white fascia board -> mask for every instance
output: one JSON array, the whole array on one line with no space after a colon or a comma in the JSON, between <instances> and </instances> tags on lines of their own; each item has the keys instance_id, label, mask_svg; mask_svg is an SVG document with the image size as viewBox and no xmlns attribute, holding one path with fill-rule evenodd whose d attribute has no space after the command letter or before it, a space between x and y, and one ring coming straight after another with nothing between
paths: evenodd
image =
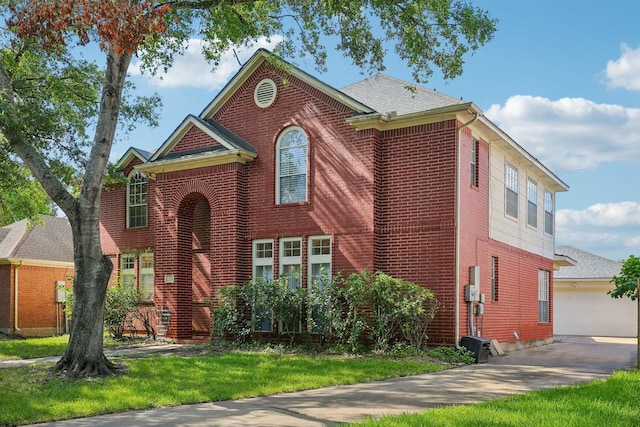
<instances>
[{"instance_id":1,"label":"white fascia board","mask_svg":"<svg viewBox=\"0 0 640 427\"><path fill-rule=\"evenodd\" d=\"M265 49L259 49L227 84L200 114L199 117L203 119L209 119L225 104L245 81L252 75L255 70L273 54ZM350 108L360 113L373 113L374 111L370 108L292 65L283 61L286 66L283 70L287 73L308 84L340 102Z\"/></svg>"}]
</instances>

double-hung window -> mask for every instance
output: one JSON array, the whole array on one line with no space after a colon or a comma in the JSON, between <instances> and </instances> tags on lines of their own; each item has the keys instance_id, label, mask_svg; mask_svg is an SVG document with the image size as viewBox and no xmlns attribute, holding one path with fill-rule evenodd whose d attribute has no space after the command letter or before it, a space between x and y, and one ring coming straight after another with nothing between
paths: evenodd
<instances>
[{"instance_id":1,"label":"double-hung window","mask_svg":"<svg viewBox=\"0 0 640 427\"><path fill-rule=\"evenodd\" d=\"M145 175L138 171L135 171L129 178L129 182L127 188L127 228L144 227L147 225L147 179Z\"/></svg>"},{"instance_id":2,"label":"double-hung window","mask_svg":"<svg viewBox=\"0 0 640 427\"><path fill-rule=\"evenodd\" d=\"M479 141L473 138L471 146L471 161L470 166L471 182L471 186L478 187L479 185L479 155L478 151L479 145Z\"/></svg>"},{"instance_id":3,"label":"double-hung window","mask_svg":"<svg viewBox=\"0 0 640 427\"><path fill-rule=\"evenodd\" d=\"M539 317L538 321L541 322L548 323L549 321L549 272L545 270L539 270L538 297L538 307Z\"/></svg>"},{"instance_id":4,"label":"double-hung window","mask_svg":"<svg viewBox=\"0 0 640 427\"><path fill-rule=\"evenodd\" d=\"M136 282L135 267L135 255L131 254L122 254L120 260L121 265L120 272L121 278L121 282L123 289L128 290L134 290Z\"/></svg>"},{"instance_id":5,"label":"double-hung window","mask_svg":"<svg viewBox=\"0 0 640 427\"><path fill-rule=\"evenodd\" d=\"M152 301L154 293L154 255L150 252L145 252L140 255L140 275L139 292L143 301Z\"/></svg>"},{"instance_id":6,"label":"double-hung window","mask_svg":"<svg viewBox=\"0 0 640 427\"><path fill-rule=\"evenodd\" d=\"M274 279L273 278L274 252L273 239L264 239L253 241L253 278L260 284L264 284ZM254 306L256 311L253 315L258 317L256 328L260 331L272 332L272 319L270 315L270 309L258 302Z\"/></svg>"},{"instance_id":7,"label":"double-hung window","mask_svg":"<svg viewBox=\"0 0 640 427\"><path fill-rule=\"evenodd\" d=\"M528 225L537 228L537 219L538 201L537 203L538 195L538 187L537 182L530 177L528 177L527 182L527 197L528 201L527 210L527 221Z\"/></svg>"},{"instance_id":8,"label":"double-hung window","mask_svg":"<svg viewBox=\"0 0 640 427\"><path fill-rule=\"evenodd\" d=\"M505 211L507 215L518 219L518 170L515 166L508 162L506 162L505 173L505 190L506 194L505 199Z\"/></svg>"},{"instance_id":9,"label":"double-hung window","mask_svg":"<svg viewBox=\"0 0 640 427\"><path fill-rule=\"evenodd\" d=\"M308 287L320 286L323 287L331 280L331 240L330 236L313 236L309 238L309 252L308 261L309 265L308 280Z\"/></svg>"},{"instance_id":10,"label":"double-hung window","mask_svg":"<svg viewBox=\"0 0 640 427\"><path fill-rule=\"evenodd\" d=\"M545 189L544 194L544 207L545 215L544 222L545 233L550 234L548 235L553 235L554 231L554 200L553 193Z\"/></svg>"},{"instance_id":11,"label":"double-hung window","mask_svg":"<svg viewBox=\"0 0 640 427\"><path fill-rule=\"evenodd\" d=\"M280 260L279 278L287 283L290 288L299 288L302 284L302 240L299 236L295 238L284 238L280 239L280 246L279 250ZM280 328L289 332L301 332L301 319L290 323L280 325Z\"/></svg>"},{"instance_id":12,"label":"double-hung window","mask_svg":"<svg viewBox=\"0 0 640 427\"><path fill-rule=\"evenodd\" d=\"M329 284L332 276L331 265L331 236L311 236L308 242L308 291L315 303L307 306L307 312L310 332L315 332L326 331L330 326L328 315L329 306L323 292Z\"/></svg>"},{"instance_id":13,"label":"double-hung window","mask_svg":"<svg viewBox=\"0 0 640 427\"><path fill-rule=\"evenodd\" d=\"M283 204L303 202L307 201L308 145L308 140L306 135L302 129L294 126L286 129L279 137L276 147L276 204Z\"/></svg>"}]
</instances>

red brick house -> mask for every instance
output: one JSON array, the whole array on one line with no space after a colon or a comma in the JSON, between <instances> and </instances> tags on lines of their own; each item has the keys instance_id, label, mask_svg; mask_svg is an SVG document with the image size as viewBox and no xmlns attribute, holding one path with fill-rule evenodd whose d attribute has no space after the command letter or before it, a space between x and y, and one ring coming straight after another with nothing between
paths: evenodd
<instances>
[{"instance_id":1,"label":"red brick house","mask_svg":"<svg viewBox=\"0 0 640 427\"><path fill-rule=\"evenodd\" d=\"M245 282L253 276L275 277L294 270L302 272L301 286L306 286L320 268L332 272L379 271L429 287L445 305L432 324L429 343L453 345L464 335L479 335L506 343L542 341L552 339L553 322L551 286L554 252L554 195L569 187L483 115L476 105L379 74L338 90L294 67L282 70L268 63L269 51L259 50L198 116L189 115L153 154L131 148L117 164L129 179L129 186L104 192L102 203L103 246L130 284L138 286L159 309L159 334L182 340L211 334L207 301L218 287ZM465 286L473 283L474 288L476 297L465 298ZM482 314L478 310L478 299L484 301Z\"/></svg>"},{"instance_id":2,"label":"red brick house","mask_svg":"<svg viewBox=\"0 0 640 427\"><path fill-rule=\"evenodd\" d=\"M42 216L42 223L33 223L27 220L22 220L10 225L0 228L0 333L29 337L46 336L67 332L62 303L63 296L58 293L57 287L62 284L70 288L72 284L70 279L74 272L72 231L67 219L48 216Z\"/></svg>"}]
</instances>

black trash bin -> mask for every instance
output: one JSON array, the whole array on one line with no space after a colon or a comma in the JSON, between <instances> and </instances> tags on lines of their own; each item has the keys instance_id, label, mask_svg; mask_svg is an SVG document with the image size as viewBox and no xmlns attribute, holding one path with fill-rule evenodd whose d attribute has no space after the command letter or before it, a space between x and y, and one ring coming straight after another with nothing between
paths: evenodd
<instances>
[{"instance_id":1,"label":"black trash bin","mask_svg":"<svg viewBox=\"0 0 640 427\"><path fill-rule=\"evenodd\" d=\"M488 362L489 355L491 354L491 341L485 338L473 336L463 336L460 341L460 346L465 347L474 354L476 363L484 363Z\"/></svg>"}]
</instances>

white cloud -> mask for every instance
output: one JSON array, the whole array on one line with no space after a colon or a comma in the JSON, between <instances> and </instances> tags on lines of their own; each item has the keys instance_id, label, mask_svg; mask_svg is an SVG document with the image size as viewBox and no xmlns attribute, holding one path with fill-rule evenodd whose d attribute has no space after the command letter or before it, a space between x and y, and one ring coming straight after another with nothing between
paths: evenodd
<instances>
[{"instance_id":1,"label":"white cloud","mask_svg":"<svg viewBox=\"0 0 640 427\"><path fill-rule=\"evenodd\" d=\"M552 170L558 172L594 168L600 163L635 159L640 162L640 109L611 104L599 104L583 98L562 98L554 101L547 98L522 95L509 97L504 106L495 104L487 110L486 115L528 151Z\"/></svg>"},{"instance_id":2,"label":"white cloud","mask_svg":"<svg viewBox=\"0 0 640 427\"><path fill-rule=\"evenodd\" d=\"M640 203L633 201L624 201L615 203L600 203L590 206L586 209L581 211L577 210L566 209L558 211L556 221L558 227L588 226L611 227L640 226Z\"/></svg>"},{"instance_id":3,"label":"white cloud","mask_svg":"<svg viewBox=\"0 0 640 427\"><path fill-rule=\"evenodd\" d=\"M640 90L640 47L636 49L631 49L627 44L622 44L621 48L622 52L621 57L616 60L612 60L608 61L605 73L607 78L607 85L611 88L623 88L629 90Z\"/></svg>"},{"instance_id":4,"label":"white cloud","mask_svg":"<svg viewBox=\"0 0 640 427\"><path fill-rule=\"evenodd\" d=\"M239 61L244 64L258 48L272 49L283 39L278 36L274 36L269 39L262 37L255 43L249 46L242 46L234 47L239 59L234 56L234 49L230 49L223 55L217 68L212 72L213 65L204 58L202 49L206 42L199 39L190 39L183 55L176 58L171 68L165 73L159 72L157 76L147 76L151 85L167 88L189 87L215 90L223 86L240 68ZM128 71L131 76L142 76L139 61L131 64Z\"/></svg>"},{"instance_id":5,"label":"white cloud","mask_svg":"<svg viewBox=\"0 0 640 427\"><path fill-rule=\"evenodd\" d=\"M583 210L563 209L556 212L556 238L558 246L568 244L616 260L626 259L629 254L640 255L640 203L632 201L623 201L615 203L601 203L595 204Z\"/></svg>"}]
</instances>

